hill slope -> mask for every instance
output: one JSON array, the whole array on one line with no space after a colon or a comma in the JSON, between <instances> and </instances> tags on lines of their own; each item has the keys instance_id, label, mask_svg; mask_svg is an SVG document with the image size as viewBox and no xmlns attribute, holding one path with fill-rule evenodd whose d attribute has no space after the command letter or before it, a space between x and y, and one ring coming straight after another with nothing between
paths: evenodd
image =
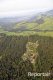
<instances>
[{"instance_id":1,"label":"hill slope","mask_svg":"<svg viewBox=\"0 0 53 80\"><path fill-rule=\"evenodd\" d=\"M1 28L5 30L5 31L9 31L12 32L13 30L13 32L26 31L34 30L35 31L44 30L49 31L53 31L53 18L52 13L53 15L53 10L49 10L51 11L48 11L44 13L38 13L37 15L33 16L32 16L29 18L20 17L22 18L15 18L17 17L10 19L12 18L7 19L9 18L0 19L0 24ZM49 16L49 14L50 14L50 15ZM24 20L23 21L23 19L24 19ZM19 20L20 20L20 21L19 22Z\"/></svg>"}]
</instances>

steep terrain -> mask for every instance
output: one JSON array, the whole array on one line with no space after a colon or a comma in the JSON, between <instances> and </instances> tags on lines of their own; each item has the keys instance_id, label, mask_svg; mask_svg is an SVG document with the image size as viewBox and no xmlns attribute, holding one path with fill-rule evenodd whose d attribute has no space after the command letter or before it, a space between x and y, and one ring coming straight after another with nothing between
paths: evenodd
<instances>
[{"instance_id":1,"label":"steep terrain","mask_svg":"<svg viewBox=\"0 0 53 80\"><path fill-rule=\"evenodd\" d=\"M35 80L36 78L36 80L40 79L39 80L43 79L41 80L52 80L52 76L46 77L28 77L28 72L35 72L33 71L38 72L42 72L40 73L45 72L49 72L50 70L50 73L53 69L53 38L49 37L43 37L35 35L31 36L27 37L29 36L7 36L3 34L0 34L0 79L3 80L32 80L30 79Z\"/></svg>"},{"instance_id":2,"label":"steep terrain","mask_svg":"<svg viewBox=\"0 0 53 80\"><path fill-rule=\"evenodd\" d=\"M0 18L0 80L53 80L53 17L52 13L53 15L53 10L43 13L38 14L35 16L29 18L31 19L24 19L24 22L23 19L21 21L17 21L17 18L12 20L13 19L3 19L1 20ZM50 71L50 76L45 76L47 77L43 76L38 77L36 76L37 77L28 76L28 72L37 73L35 72L40 73L47 73L47 72L49 73Z\"/></svg>"},{"instance_id":3,"label":"steep terrain","mask_svg":"<svg viewBox=\"0 0 53 80\"><path fill-rule=\"evenodd\" d=\"M37 15L29 17L30 18L20 17L6 18L4 18L0 19L0 24L1 28L5 31L15 32L24 31L37 31L35 32L40 31L53 31L53 10L49 10L51 11L48 11L44 13L38 13Z\"/></svg>"}]
</instances>

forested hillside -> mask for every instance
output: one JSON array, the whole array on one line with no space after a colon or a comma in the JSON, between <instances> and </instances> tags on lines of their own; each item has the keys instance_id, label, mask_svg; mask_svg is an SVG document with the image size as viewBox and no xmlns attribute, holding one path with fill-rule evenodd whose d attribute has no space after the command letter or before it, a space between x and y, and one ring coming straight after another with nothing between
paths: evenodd
<instances>
[{"instance_id":1,"label":"forested hillside","mask_svg":"<svg viewBox=\"0 0 53 80\"><path fill-rule=\"evenodd\" d=\"M39 73L44 72L50 72L48 71L52 72L53 68L53 38L51 37L44 37L44 36L42 37L37 35L27 36L7 36L4 34L0 34L0 80L53 80L52 77L53 76L45 77L30 77L28 76L28 72L41 72Z\"/></svg>"},{"instance_id":2,"label":"forested hillside","mask_svg":"<svg viewBox=\"0 0 53 80\"><path fill-rule=\"evenodd\" d=\"M19 18L15 17L11 18L1 18L0 21L0 80L53 80L53 10L49 11L48 11L44 13L39 13L36 15L31 16L33 17L27 18L29 17L25 18L21 17ZM42 75L38 77L39 76L33 77L35 76L28 76L28 72L37 73L47 73L47 72L51 74L48 76L42 76Z\"/></svg>"}]
</instances>

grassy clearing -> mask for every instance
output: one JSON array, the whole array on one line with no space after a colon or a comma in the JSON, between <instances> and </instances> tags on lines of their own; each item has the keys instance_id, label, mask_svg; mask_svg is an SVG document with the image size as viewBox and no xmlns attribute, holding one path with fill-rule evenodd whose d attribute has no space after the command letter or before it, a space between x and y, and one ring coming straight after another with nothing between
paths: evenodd
<instances>
[{"instance_id":1,"label":"grassy clearing","mask_svg":"<svg viewBox=\"0 0 53 80\"><path fill-rule=\"evenodd\" d=\"M29 31L25 31L21 32L17 33L19 32L15 33L16 32L6 32L4 33L8 36L21 36L19 35L23 36L27 36L34 35L44 36L53 37L53 32L41 32Z\"/></svg>"}]
</instances>

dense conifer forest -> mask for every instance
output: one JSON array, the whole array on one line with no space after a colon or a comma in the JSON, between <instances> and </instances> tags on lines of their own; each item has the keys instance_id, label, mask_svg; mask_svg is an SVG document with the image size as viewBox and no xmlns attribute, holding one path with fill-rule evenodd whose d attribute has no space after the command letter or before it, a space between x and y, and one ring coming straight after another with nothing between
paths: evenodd
<instances>
[{"instance_id":1,"label":"dense conifer forest","mask_svg":"<svg viewBox=\"0 0 53 80\"><path fill-rule=\"evenodd\" d=\"M52 72L53 70L53 39L52 37L40 36L36 35L26 36L8 36L2 33L0 35L0 80L53 80ZM32 77L28 76L28 72L41 72L39 73L45 72L49 72L50 70L51 74L49 77L42 77L44 76L38 77Z\"/></svg>"}]
</instances>

